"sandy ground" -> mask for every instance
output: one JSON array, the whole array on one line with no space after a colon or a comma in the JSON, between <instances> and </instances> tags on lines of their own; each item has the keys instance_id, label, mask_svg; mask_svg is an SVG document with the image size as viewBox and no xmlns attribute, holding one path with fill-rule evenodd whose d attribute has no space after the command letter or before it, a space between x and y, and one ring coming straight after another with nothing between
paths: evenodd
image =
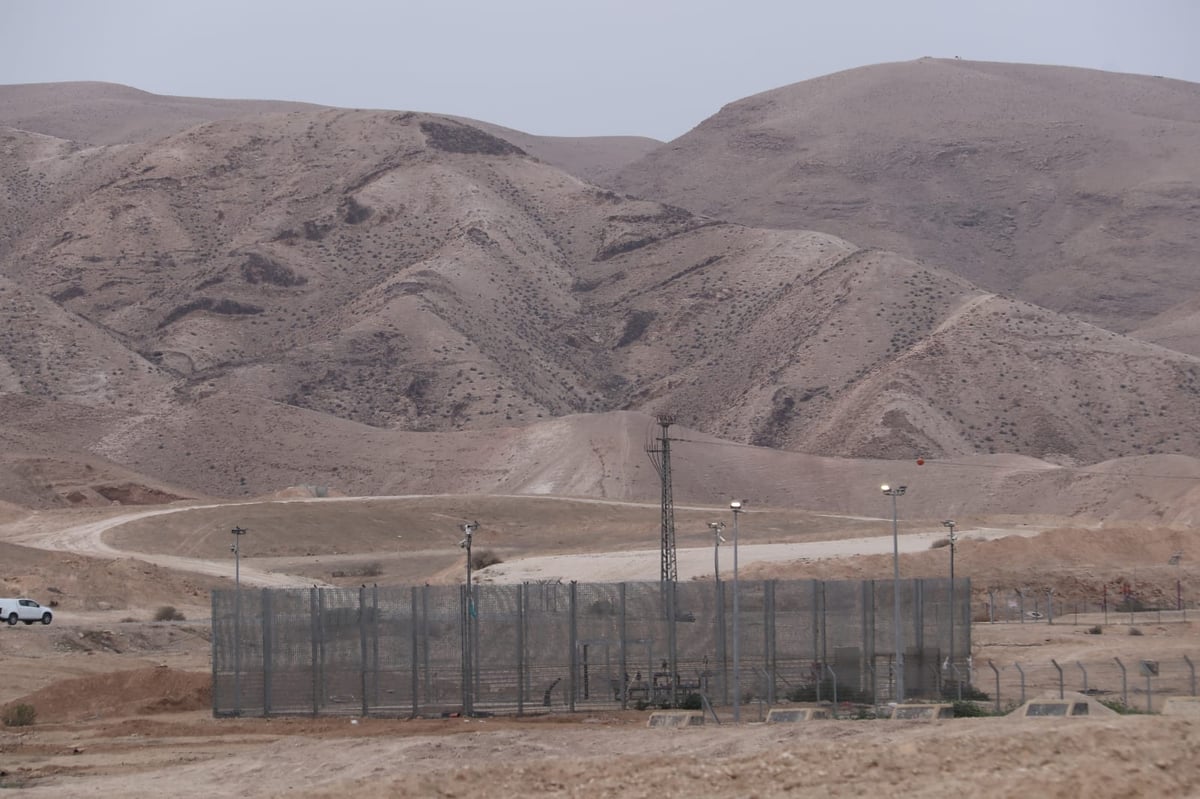
<instances>
[{"instance_id":1,"label":"sandy ground","mask_svg":"<svg viewBox=\"0 0 1200 799\"><path fill-rule=\"evenodd\" d=\"M190 517L179 510L153 516L126 511L17 517L1 529L9 585L65 585L55 625L0 627L0 707L27 702L39 711L33 726L0 727L0 786L23 796L333 797L436 796L946 796L1188 796L1200 791L1200 716L1134 715L1063 719L978 718L928 722L843 719L780 726L760 723L758 706L747 708L741 725L732 725L727 708L717 709L725 723L685 729L649 729L645 712L474 719L213 719L209 711L210 646L203 587L228 583L227 517L203 522L217 531L212 542L184 546L181 536L195 527L164 525ZM1046 622L974 625L972 653L975 685L995 695L991 662L999 669L1002 705L1017 704L1022 663L1031 696L1053 684L1052 658L1066 669L1066 690L1079 690L1083 667L1109 700L1116 694L1114 657L1134 668L1142 658L1180 665L1185 655L1200 661L1199 623L1177 615L1109 618L1087 613ZM984 583L1015 570L1031 577L1061 575L1063 590L1074 579L1101 580L1132 565L1146 575L1181 545L1177 530L1117 533L1089 528L1044 531L1044 520L965 523L961 567ZM759 516L758 535L772 543L741 543L739 555L749 574L854 576L890 568L891 535L863 535L880 520L835 518L815 522ZM645 531L614 516L607 539L627 548L619 556L555 538L564 520L556 516L542 528L506 532L513 556L492 579L510 580L552 569L564 577L613 573L632 580L646 564L657 569L657 553L627 546ZM313 573L374 557L389 565L377 542L395 539L394 524L383 524L376 539L344 540L319 552L325 521L288 523L290 545L264 540L255 543L272 553L243 564L243 578L311 582ZM929 547L939 534L934 523L911 523L899 537L906 573L940 573L947 552ZM711 546L681 547L680 571L706 578L712 566ZM156 605L182 593L185 585L199 595L182 604L186 621L151 622ZM79 596L117 580L130 600L102 609ZM428 553L425 567L462 555L435 540L406 541L407 551ZM68 582L62 568L68 557L79 583ZM1144 700L1135 680L1130 705ZM1062 560L1085 549L1093 555Z\"/></svg>"}]
</instances>

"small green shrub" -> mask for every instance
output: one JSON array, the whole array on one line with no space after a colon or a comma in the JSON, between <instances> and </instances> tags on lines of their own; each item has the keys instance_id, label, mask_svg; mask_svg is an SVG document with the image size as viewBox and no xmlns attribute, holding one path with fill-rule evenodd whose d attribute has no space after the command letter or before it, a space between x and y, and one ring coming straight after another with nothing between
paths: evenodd
<instances>
[{"instance_id":1,"label":"small green shrub","mask_svg":"<svg viewBox=\"0 0 1200 799\"><path fill-rule=\"evenodd\" d=\"M185 616L174 607L168 605L166 606L160 606L156 611L154 615L154 620L159 622L166 621L181 621L185 620Z\"/></svg>"},{"instance_id":2,"label":"small green shrub","mask_svg":"<svg viewBox=\"0 0 1200 799\"><path fill-rule=\"evenodd\" d=\"M1097 701L1102 705L1122 715L1145 714L1146 711L1126 705L1124 702L1118 699L1098 699Z\"/></svg>"},{"instance_id":3,"label":"small green shrub","mask_svg":"<svg viewBox=\"0 0 1200 799\"><path fill-rule=\"evenodd\" d=\"M963 700L952 702L954 718L975 717L987 717L995 715L994 711L974 701Z\"/></svg>"},{"instance_id":4,"label":"small green shrub","mask_svg":"<svg viewBox=\"0 0 1200 799\"><path fill-rule=\"evenodd\" d=\"M381 563L377 562L372 562L362 565L356 572L356 576L371 577L380 576L383 572Z\"/></svg>"},{"instance_id":5,"label":"small green shrub","mask_svg":"<svg viewBox=\"0 0 1200 799\"><path fill-rule=\"evenodd\" d=\"M36 710L32 705L25 703L19 703L5 709L1 718L5 726L10 727L15 727L30 726L34 724L37 715Z\"/></svg>"},{"instance_id":6,"label":"small green shrub","mask_svg":"<svg viewBox=\"0 0 1200 799\"><path fill-rule=\"evenodd\" d=\"M983 701L988 701L991 699L990 695L969 683L963 683L961 690L961 694L962 700ZM943 698L949 699L953 698L957 699L959 692L953 681L947 680L942 684L942 694Z\"/></svg>"},{"instance_id":7,"label":"small green shrub","mask_svg":"<svg viewBox=\"0 0 1200 799\"><path fill-rule=\"evenodd\" d=\"M1097 624L1093 626L1087 630L1087 634L1095 635L1099 635L1103 633L1103 629L1102 626Z\"/></svg>"},{"instance_id":8,"label":"small green shrub","mask_svg":"<svg viewBox=\"0 0 1200 799\"><path fill-rule=\"evenodd\" d=\"M819 686L815 683L808 685L797 686L785 695L788 700L794 702L805 702L832 701L834 697L834 685L832 680L821 680ZM840 702L869 703L873 702L873 697L869 692L856 689L846 685L838 685L837 700Z\"/></svg>"},{"instance_id":9,"label":"small green shrub","mask_svg":"<svg viewBox=\"0 0 1200 799\"><path fill-rule=\"evenodd\" d=\"M692 692L686 695L679 703L679 708L687 710L703 710L702 699L700 693Z\"/></svg>"}]
</instances>

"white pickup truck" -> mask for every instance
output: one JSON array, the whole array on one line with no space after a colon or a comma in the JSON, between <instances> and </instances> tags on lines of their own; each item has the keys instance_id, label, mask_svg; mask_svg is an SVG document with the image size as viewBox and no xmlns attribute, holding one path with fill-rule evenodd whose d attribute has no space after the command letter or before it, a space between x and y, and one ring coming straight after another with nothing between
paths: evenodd
<instances>
[{"instance_id":1,"label":"white pickup truck","mask_svg":"<svg viewBox=\"0 0 1200 799\"><path fill-rule=\"evenodd\" d=\"M0 620L5 621L10 625L15 625L19 621L23 621L28 625L32 624L37 621L41 621L44 625L50 625L54 613L48 608L31 599L25 598L0 598Z\"/></svg>"}]
</instances>

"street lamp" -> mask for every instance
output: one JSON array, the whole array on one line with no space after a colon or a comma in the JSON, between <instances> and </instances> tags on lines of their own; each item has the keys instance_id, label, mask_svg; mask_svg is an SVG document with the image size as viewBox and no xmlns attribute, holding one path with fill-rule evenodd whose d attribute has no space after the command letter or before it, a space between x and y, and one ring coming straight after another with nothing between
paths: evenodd
<instances>
[{"instance_id":1,"label":"street lamp","mask_svg":"<svg viewBox=\"0 0 1200 799\"><path fill-rule=\"evenodd\" d=\"M956 537L955 532L956 523L952 520L946 520L941 523L949 529L948 537L950 550L950 620L949 643L949 663L953 674L958 675L953 671L955 660L955 631L956 615L954 570Z\"/></svg>"},{"instance_id":2,"label":"street lamp","mask_svg":"<svg viewBox=\"0 0 1200 799\"><path fill-rule=\"evenodd\" d=\"M897 702L904 702L904 663L903 640L901 626L898 538L897 507L897 497L905 495L906 486L891 486L885 484L880 487L883 494L891 497L892 508L893 550L893 605L893 617L895 660L896 667L895 690Z\"/></svg>"},{"instance_id":3,"label":"street lamp","mask_svg":"<svg viewBox=\"0 0 1200 799\"><path fill-rule=\"evenodd\" d=\"M743 511L746 500L735 500L730 501L730 506L733 516L733 670L734 696L734 723L740 722L740 705L741 701L740 678L740 647L739 624L740 609L739 603L738 566L738 546L739 514Z\"/></svg>"},{"instance_id":4,"label":"street lamp","mask_svg":"<svg viewBox=\"0 0 1200 799\"><path fill-rule=\"evenodd\" d=\"M719 544L726 540L721 536L721 532L725 527L724 522L709 522L708 525L714 534L714 570L715 580L719 583Z\"/></svg>"}]
</instances>

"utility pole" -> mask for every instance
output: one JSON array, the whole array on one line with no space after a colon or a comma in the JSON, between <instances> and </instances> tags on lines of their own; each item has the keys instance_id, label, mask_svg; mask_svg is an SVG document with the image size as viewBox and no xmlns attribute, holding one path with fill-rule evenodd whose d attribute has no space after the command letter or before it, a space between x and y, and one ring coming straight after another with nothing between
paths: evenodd
<instances>
[{"instance_id":1,"label":"utility pole","mask_svg":"<svg viewBox=\"0 0 1200 799\"><path fill-rule=\"evenodd\" d=\"M465 537L458 544L466 552L466 613L462 620L462 676L463 710L469 715L474 712L474 698L478 694L477 643L477 610L474 600L472 580L472 539L479 526L477 520L460 525Z\"/></svg>"},{"instance_id":2,"label":"utility pole","mask_svg":"<svg viewBox=\"0 0 1200 799\"><path fill-rule=\"evenodd\" d=\"M241 618L240 565L240 539L249 531L238 526L230 530L234 537L234 542L230 548L235 556L235 630L234 643L235 665L234 684L235 711L237 715L241 715Z\"/></svg>"},{"instance_id":3,"label":"utility pole","mask_svg":"<svg viewBox=\"0 0 1200 799\"><path fill-rule=\"evenodd\" d=\"M661 489L660 579L665 587L668 583L673 587L677 580L677 570L671 472L669 427L676 421L672 414L663 413L656 416L661 429L661 435L655 442L657 446L648 446L646 451L660 477Z\"/></svg>"},{"instance_id":4,"label":"utility pole","mask_svg":"<svg viewBox=\"0 0 1200 799\"><path fill-rule=\"evenodd\" d=\"M941 523L950 530L948 536L950 551L950 603L949 657L948 661L957 682L957 672L953 671L955 660L955 630L956 616L954 562L955 564L955 549L957 538L955 534L956 523L952 520L946 520Z\"/></svg>"},{"instance_id":5,"label":"utility pole","mask_svg":"<svg viewBox=\"0 0 1200 799\"><path fill-rule=\"evenodd\" d=\"M720 533L725 527L724 522L708 522L709 528L713 530L714 536L714 577L716 582L720 582L719 561L719 546L724 540Z\"/></svg>"}]
</instances>

